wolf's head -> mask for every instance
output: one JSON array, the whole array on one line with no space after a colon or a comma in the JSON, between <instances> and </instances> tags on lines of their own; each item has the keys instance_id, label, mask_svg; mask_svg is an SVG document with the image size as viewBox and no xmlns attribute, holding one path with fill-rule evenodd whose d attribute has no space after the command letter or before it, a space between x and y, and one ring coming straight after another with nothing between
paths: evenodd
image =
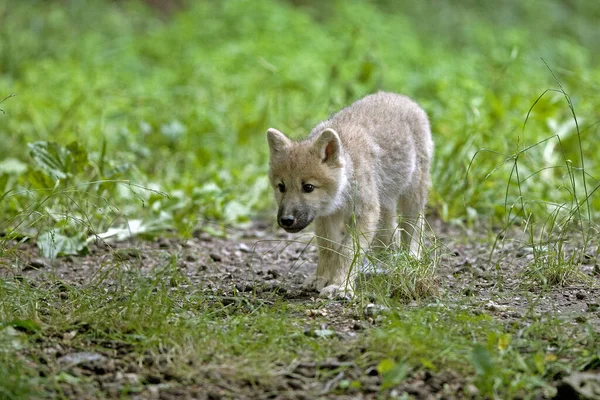
<instances>
[{"instance_id":1,"label":"wolf's head","mask_svg":"<svg viewBox=\"0 0 600 400\"><path fill-rule=\"evenodd\" d=\"M331 129L325 129L317 135L300 142L293 141L276 129L271 128L266 132L270 150L270 165L269 178L274 191L278 207L278 225L289 232L299 232L311 223L316 216L323 216L333 213L342 203L343 192L347 182L347 178L345 173L343 151L338 133Z\"/></svg>"}]
</instances>

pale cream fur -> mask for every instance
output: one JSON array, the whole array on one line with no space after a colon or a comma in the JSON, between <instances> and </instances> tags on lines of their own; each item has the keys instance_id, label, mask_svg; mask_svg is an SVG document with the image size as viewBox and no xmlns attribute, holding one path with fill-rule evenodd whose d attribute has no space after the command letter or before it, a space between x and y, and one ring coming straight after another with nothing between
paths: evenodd
<instances>
[{"instance_id":1,"label":"pale cream fur","mask_svg":"<svg viewBox=\"0 0 600 400\"><path fill-rule=\"evenodd\" d=\"M314 220L319 254L319 259L316 274L308 283L309 287L318 290L323 297L347 297L353 294L356 268L352 267L358 245L363 251L372 246L386 247L397 244L398 239L417 259L422 253L423 217L430 180L430 166L433 155L433 144L427 115L418 105L406 96L390 93L378 92L357 101L316 126L307 138L301 141L293 141L277 130L270 128L267 134L270 150L270 178L279 208L278 223L289 232L299 232ZM402 217L398 227L397 215Z\"/></svg>"}]
</instances>

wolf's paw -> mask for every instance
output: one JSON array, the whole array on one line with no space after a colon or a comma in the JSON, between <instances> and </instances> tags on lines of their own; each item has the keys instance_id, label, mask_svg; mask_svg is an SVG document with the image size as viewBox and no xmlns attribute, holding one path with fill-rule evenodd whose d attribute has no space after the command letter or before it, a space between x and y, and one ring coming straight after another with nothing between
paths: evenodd
<instances>
[{"instance_id":1,"label":"wolf's paw","mask_svg":"<svg viewBox=\"0 0 600 400\"><path fill-rule=\"evenodd\" d=\"M341 286L333 284L325 287L320 290L319 297L331 299L335 299L348 300L352 299L354 295L353 289L348 285Z\"/></svg>"},{"instance_id":2,"label":"wolf's paw","mask_svg":"<svg viewBox=\"0 0 600 400\"><path fill-rule=\"evenodd\" d=\"M305 281L303 285L305 289L312 291L319 291L325 287L327 283L325 279L323 278L317 277L316 274L308 277Z\"/></svg>"}]
</instances>

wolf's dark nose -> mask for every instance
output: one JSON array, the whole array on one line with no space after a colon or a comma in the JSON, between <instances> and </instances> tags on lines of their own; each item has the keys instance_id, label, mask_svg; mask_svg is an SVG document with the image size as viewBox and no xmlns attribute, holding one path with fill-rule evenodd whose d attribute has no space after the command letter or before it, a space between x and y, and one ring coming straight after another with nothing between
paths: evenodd
<instances>
[{"instance_id":1,"label":"wolf's dark nose","mask_svg":"<svg viewBox=\"0 0 600 400\"><path fill-rule=\"evenodd\" d=\"M285 227L289 227L293 225L295 221L294 217L292 216L282 216L280 220L281 225Z\"/></svg>"}]
</instances>

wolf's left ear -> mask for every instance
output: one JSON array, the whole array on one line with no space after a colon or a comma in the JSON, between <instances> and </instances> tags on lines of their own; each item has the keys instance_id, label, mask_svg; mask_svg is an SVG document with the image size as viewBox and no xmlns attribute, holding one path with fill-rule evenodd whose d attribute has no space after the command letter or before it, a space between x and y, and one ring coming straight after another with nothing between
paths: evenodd
<instances>
[{"instance_id":1,"label":"wolf's left ear","mask_svg":"<svg viewBox=\"0 0 600 400\"><path fill-rule=\"evenodd\" d=\"M267 138L271 154L274 154L283 150L289 145L291 141L284 134L278 130L273 128L269 128L267 132Z\"/></svg>"},{"instance_id":2,"label":"wolf's left ear","mask_svg":"<svg viewBox=\"0 0 600 400\"><path fill-rule=\"evenodd\" d=\"M341 152L341 142L338 133L329 127L321 132L315 142L314 147L318 152L323 162L335 167L342 167Z\"/></svg>"}]
</instances>

